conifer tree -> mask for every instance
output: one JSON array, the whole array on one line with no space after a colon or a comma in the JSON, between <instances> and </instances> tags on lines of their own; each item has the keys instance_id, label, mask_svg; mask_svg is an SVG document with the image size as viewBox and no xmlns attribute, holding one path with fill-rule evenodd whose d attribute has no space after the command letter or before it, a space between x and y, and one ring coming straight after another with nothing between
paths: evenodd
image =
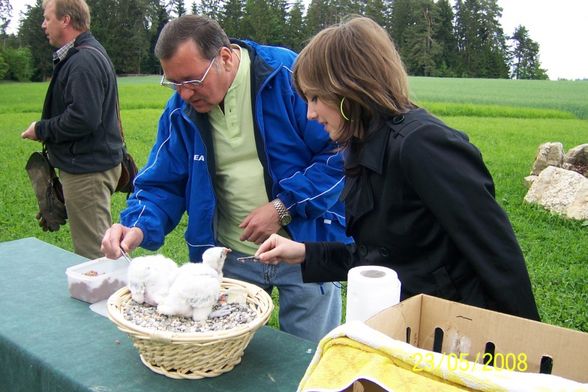
<instances>
[{"instance_id":1,"label":"conifer tree","mask_svg":"<svg viewBox=\"0 0 588 392\"><path fill-rule=\"evenodd\" d=\"M236 38L243 38L242 29L242 23L243 19L244 11L243 12L244 5L242 0L229 0L225 2L225 3L221 13L222 16L219 22L229 37Z\"/></svg>"},{"instance_id":2,"label":"conifer tree","mask_svg":"<svg viewBox=\"0 0 588 392\"><path fill-rule=\"evenodd\" d=\"M515 30L513 36L509 39L512 41L511 56L511 77L517 79L547 79L547 73L541 66L539 59L539 44L531 39L528 31L525 26L519 25Z\"/></svg>"},{"instance_id":3,"label":"conifer tree","mask_svg":"<svg viewBox=\"0 0 588 392\"><path fill-rule=\"evenodd\" d=\"M298 53L303 47L306 39L304 21L304 6L302 0L296 0L288 12L286 24L285 37L285 45Z\"/></svg>"}]
</instances>

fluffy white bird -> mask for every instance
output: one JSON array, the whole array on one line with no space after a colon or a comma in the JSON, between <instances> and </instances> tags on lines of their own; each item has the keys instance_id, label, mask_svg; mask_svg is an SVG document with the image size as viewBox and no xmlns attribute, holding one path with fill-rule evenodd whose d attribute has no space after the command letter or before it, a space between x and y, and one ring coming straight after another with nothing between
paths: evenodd
<instances>
[{"instance_id":1,"label":"fluffy white bird","mask_svg":"<svg viewBox=\"0 0 588 392\"><path fill-rule=\"evenodd\" d=\"M202 256L202 263L208 265L216 270L219 275L219 278L222 282L223 275L222 270L228 253L231 252L231 249L223 247L213 247L208 249L204 252Z\"/></svg>"},{"instance_id":2,"label":"fluffy white bird","mask_svg":"<svg viewBox=\"0 0 588 392\"><path fill-rule=\"evenodd\" d=\"M146 303L155 306L162 302L167 295L171 285L175 279L178 269L177 263L161 254L137 257L132 259L128 269L128 283L132 298L135 302L142 303Z\"/></svg>"},{"instance_id":3,"label":"fluffy white bird","mask_svg":"<svg viewBox=\"0 0 588 392\"><path fill-rule=\"evenodd\" d=\"M201 321L207 319L218 299L220 292L222 277L222 270L227 254L231 250L223 247L213 247L204 252L202 263L186 263L179 268L175 280L171 286L168 295L165 299L158 307L158 312L162 314L171 315L180 315L186 317L191 317L196 321Z\"/></svg>"},{"instance_id":4,"label":"fluffy white bird","mask_svg":"<svg viewBox=\"0 0 588 392\"><path fill-rule=\"evenodd\" d=\"M194 321L198 321L205 320L211 312L213 307L216 303L220 294L220 281L218 273L213 268L206 264L200 263L186 263L179 268L176 278L171 286L168 294L164 301L159 304L157 311L162 314L169 315L177 315L187 317L192 317Z\"/></svg>"}]
</instances>

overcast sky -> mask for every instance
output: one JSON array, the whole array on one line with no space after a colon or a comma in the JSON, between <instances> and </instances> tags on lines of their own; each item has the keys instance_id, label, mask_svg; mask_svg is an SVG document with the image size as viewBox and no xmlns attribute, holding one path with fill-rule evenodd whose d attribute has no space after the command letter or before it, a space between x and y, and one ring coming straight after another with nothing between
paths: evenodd
<instances>
[{"instance_id":1,"label":"overcast sky","mask_svg":"<svg viewBox=\"0 0 588 392\"><path fill-rule=\"evenodd\" d=\"M572 79L588 79L588 52L585 42L588 38L588 0L559 0L555 2L551 0L498 0L498 4L504 9L501 23L506 35L512 35L516 26L524 25L529 32L530 37L540 45L540 59L542 67L547 70L550 79L555 80L559 78ZM13 10L13 20L9 28L9 32L15 32L18 25L17 20L25 4L34 4L34 0L10 0Z\"/></svg>"}]
</instances>

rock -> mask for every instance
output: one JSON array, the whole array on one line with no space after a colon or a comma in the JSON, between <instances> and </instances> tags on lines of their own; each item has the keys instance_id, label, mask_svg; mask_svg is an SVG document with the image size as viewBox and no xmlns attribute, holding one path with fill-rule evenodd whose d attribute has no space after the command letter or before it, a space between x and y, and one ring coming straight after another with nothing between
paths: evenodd
<instances>
[{"instance_id":1,"label":"rock","mask_svg":"<svg viewBox=\"0 0 588 392\"><path fill-rule=\"evenodd\" d=\"M539 176L535 175L529 175L524 178L524 183L527 189L529 189L533 183L537 178Z\"/></svg>"},{"instance_id":2,"label":"rock","mask_svg":"<svg viewBox=\"0 0 588 392\"><path fill-rule=\"evenodd\" d=\"M588 220L588 180L585 180L584 184L577 194L572 204L568 207L566 215L570 218L580 220Z\"/></svg>"},{"instance_id":3,"label":"rock","mask_svg":"<svg viewBox=\"0 0 588 392\"><path fill-rule=\"evenodd\" d=\"M588 219L588 178L574 171L564 169L559 167L549 166L541 172L531 186L524 199L528 203L538 204L553 212L566 216L569 218L583 220Z\"/></svg>"},{"instance_id":4,"label":"rock","mask_svg":"<svg viewBox=\"0 0 588 392\"><path fill-rule=\"evenodd\" d=\"M575 171L585 176L588 176L588 144L582 144L571 149L564 155L562 167L566 169Z\"/></svg>"},{"instance_id":5,"label":"rock","mask_svg":"<svg viewBox=\"0 0 588 392\"><path fill-rule=\"evenodd\" d=\"M563 163L564 154L563 149L563 144L559 142L549 142L540 145L537 152L536 159L533 165L531 172L532 175L539 175L543 170L549 166L561 167Z\"/></svg>"}]
</instances>

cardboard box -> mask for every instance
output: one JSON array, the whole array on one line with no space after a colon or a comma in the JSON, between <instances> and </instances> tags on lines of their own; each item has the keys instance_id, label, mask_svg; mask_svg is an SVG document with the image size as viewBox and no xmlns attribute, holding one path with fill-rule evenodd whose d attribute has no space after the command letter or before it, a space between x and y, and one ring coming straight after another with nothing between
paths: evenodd
<instances>
[{"instance_id":1,"label":"cardboard box","mask_svg":"<svg viewBox=\"0 0 588 392\"><path fill-rule=\"evenodd\" d=\"M527 372L547 373L584 383L588 383L588 334L479 308L421 294L406 300L377 314L368 320L366 324L395 339L407 342L414 346L424 349L444 353L465 353L470 361L478 357L478 363L485 363L482 359L493 359L495 367L519 371L524 357ZM362 386L356 385L354 391L382 390L367 384Z\"/></svg>"},{"instance_id":2,"label":"cardboard box","mask_svg":"<svg viewBox=\"0 0 588 392\"><path fill-rule=\"evenodd\" d=\"M66 270L69 292L72 297L92 304L108 298L113 293L117 290L127 285L127 278L128 262L123 258L115 260L104 258L100 258L69 267Z\"/></svg>"}]
</instances>

